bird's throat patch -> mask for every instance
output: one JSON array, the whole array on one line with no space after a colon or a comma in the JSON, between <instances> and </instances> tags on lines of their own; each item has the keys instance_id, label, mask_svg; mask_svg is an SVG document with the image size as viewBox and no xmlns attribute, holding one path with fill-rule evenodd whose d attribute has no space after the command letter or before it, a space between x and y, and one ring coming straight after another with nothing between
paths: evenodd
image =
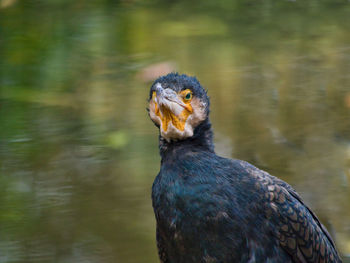
<instances>
[{"instance_id":1,"label":"bird's throat patch","mask_svg":"<svg viewBox=\"0 0 350 263\"><path fill-rule=\"evenodd\" d=\"M186 122L188 118L192 112L192 108L189 104L188 107L183 109L183 110L179 115L175 115L170 109L163 105L159 107L157 103L153 103L155 104L155 114L160 118L161 122L161 127L164 132L167 132L170 123L177 129L182 132L184 131Z\"/></svg>"}]
</instances>

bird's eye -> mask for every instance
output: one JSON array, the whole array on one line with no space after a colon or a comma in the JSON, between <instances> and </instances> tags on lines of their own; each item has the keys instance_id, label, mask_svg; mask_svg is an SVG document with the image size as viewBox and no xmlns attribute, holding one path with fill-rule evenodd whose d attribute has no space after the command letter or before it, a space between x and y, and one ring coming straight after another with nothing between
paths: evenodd
<instances>
[{"instance_id":1,"label":"bird's eye","mask_svg":"<svg viewBox=\"0 0 350 263\"><path fill-rule=\"evenodd\" d=\"M189 92L185 95L185 100L190 100L192 98L192 94L193 93Z\"/></svg>"}]
</instances>

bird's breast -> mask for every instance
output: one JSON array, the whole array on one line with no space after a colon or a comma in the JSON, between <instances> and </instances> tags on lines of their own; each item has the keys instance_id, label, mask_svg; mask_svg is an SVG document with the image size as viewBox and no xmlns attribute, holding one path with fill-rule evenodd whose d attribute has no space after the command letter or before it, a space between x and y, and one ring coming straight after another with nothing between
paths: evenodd
<instances>
[{"instance_id":1,"label":"bird's breast","mask_svg":"<svg viewBox=\"0 0 350 263\"><path fill-rule=\"evenodd\" d=\"M232 209L234 202L232 199L232 188L230 188L231 193L225 193L226 190L224 185L219 185L216 183L203 180L197 180L189 178L169 181L165 184L158 182L154 188L153 199L154 209L156 214L157 222L169 233L173 233L175 239L187 235L192 237L197 235L199 231L205 228L217 231L219 227L226 227L234 218L234 209Z\"/></svg>"}]
</instances>

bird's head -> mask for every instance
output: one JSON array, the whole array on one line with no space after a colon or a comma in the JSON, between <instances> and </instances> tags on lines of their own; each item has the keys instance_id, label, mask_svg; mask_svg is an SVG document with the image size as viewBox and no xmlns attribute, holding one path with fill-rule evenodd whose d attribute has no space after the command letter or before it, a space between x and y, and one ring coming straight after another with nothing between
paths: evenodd
<instances>
[{"instance_id":1,"label":"bird's head","mask_svg":"<svg viewBox=\"0 0 350 263\"><path fill-rule=\"evenodd\" d=\"M180 75L176 73L171 73L156 80L150 88L149 105L149 115L151 119L160 130L160 135L168 141L185 139L189 137L193 136L195 128L208 117L209 111L209 99L206 92L195 77L190 77L186 75Z\"/></svg>"}]
</instances>

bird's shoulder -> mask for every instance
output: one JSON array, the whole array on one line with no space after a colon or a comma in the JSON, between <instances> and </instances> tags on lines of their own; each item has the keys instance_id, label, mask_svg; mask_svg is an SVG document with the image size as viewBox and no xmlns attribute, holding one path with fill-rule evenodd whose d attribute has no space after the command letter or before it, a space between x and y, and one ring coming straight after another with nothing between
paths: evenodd
<instances>
[{"instance_id":1,"label":"bird's shoulder","mask_svg":"<svg viewBox=\"0 0 350 263\"><path fill-rule=\"evenodd\" d=\"M273 176L266 172L257 168L247 162L239 161L240 165L244 166L246 174L254 183L254 187L260 198L260 202L264 208L266 217L273 226L275 236L279 241L280 245L292 256L294 261L299 262L341 262L341 261L336 251L334 242L326 229L314 213L304 202L300 196L289 184L278 178Z\"/></svg>"}]
</instances>

